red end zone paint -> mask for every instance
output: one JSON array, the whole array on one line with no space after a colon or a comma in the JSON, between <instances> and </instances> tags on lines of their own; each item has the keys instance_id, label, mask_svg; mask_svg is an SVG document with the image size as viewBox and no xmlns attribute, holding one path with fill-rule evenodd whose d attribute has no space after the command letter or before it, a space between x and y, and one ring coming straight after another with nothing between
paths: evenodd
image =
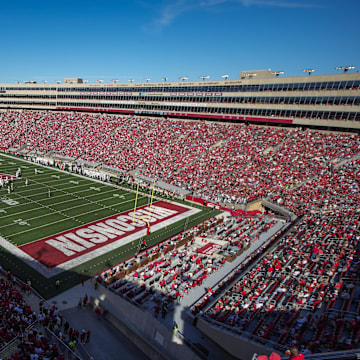
<instances>
[{"instance_id":1,"label":"red end zone paint","mask_svg":"<svg viewBox=\"0 0 360 360\"><path fill-rule=\"evenodd\" d=\"M129 210L122 213L103 219L44 238L35 242L23 245L18 247L23 251L44 265L50 268L71 260L100 248L112 242L120 240L128 236L147 228L146 222L138 222L132 223L133 215L133 210ZM169 203L162 200L152 204L151 215L148 219L150 226L158 224L174 217L189 211L190 209L174 203ZM149 215L149 204L141 207L137 208L135 217L140 218Z\"/></svg>"}]
</instances>

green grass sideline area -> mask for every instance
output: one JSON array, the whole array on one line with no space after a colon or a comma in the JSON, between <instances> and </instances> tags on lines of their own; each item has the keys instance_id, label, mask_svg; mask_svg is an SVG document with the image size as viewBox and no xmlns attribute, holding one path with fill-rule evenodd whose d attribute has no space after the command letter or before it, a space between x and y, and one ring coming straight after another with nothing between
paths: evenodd
<instances>
[{"instance_id":1,"label":"green grass sideline area","mask_svg":"<svg viewBox=\"0 0 360 360\"><path fill-rule=\"evenodd\" d=\"M8 185L0 190L0 236L13 245L18 247L108 217L134 208L135 200L135 193L129 188L116 186L112 184L93 180L89 178L75 175L52 167L44 167L7 154L0 153L0 174L6 174L15 176L17 170L21 167L21 177L13 181L13 190L8 194ZM24 281L30 279L34 288L45 298L49 298L80 283L82 278L87 279L94 275L131 257L138 252L139 244L142 239L138 239L74 267L48 279L3 247L0 247L0 263L4 270L11 269L12 273ZM184 204L201 210L197 213L176 222L162 229L155 231L144 237L148 247L154 246L160 242L219 213L208 208L178 200L172 202ZM150 200L149 195L143 193L138 196L137 207L148 204ZM55 289L55 282L58 278L62 282L59 289Z\"/></svg>"}]
</instances>

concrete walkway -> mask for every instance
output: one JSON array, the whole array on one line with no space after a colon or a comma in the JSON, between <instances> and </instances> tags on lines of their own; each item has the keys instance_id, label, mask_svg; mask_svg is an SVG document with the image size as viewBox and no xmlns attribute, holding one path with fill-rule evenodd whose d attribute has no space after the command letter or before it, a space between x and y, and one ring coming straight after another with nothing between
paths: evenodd
<instances>
[{"instance_id":1,"label":"concrete walkway","mask_svg":"<svg viewBox=\"0 0 360 360\"><path fill-rule=\"evenodd\" d=\"M84 344L84 347L89 354L91 356L96 360L113 360L118 359L135 360L142 359L146 360L149 358L143 353L125 337L112 325L101 317L98 317L90 307L80 309L74 308L67 309L61 312L63 316L67 319L71 327L78 329L81 333L82 329L91 331L90 341Z\"/></svg>"},{"instance_id":2,"label":"concrete walkway","mask_svg":"<svg viewBox=\"0 0 360 360\"><path fill-rule=\"evenodd\" d=\"M64 318L64 322L68 321L71 327L81 332L83 329L91 332L90 341L82 345L88 354L83 360L88 360L92 358L95 360L106 360L125 359L129 360L148 359L148 357L143 353L107 321L97 315L90 306L78 308L79 298L83 299L86 294L93 297L98 298L99 294L94 288L94 286L89 279L83 286L79 285L47 301L50 306L55 304ZM38 313L39 309L39 299L33 294L29 295L23 294L24 299L29 303L33 311Z\"/></svg>"},{"instance_id":3,"label":"concrete walkway","mask_svg":"<svg viewBox=\"0 0 360 360\"><path fill-rule=\"evenodd\" d=\"M91 338L90 342L83 345L89 354L94 357L94 360L137 359L147 359L146 355L139 350L116 329L109 323L100 316L99 318L90 307L78 309L78 303L86 294L100 300L104 307L111 309L112 305L108 305L106 300L94 287L90 279L82 286L81 284L49 300L49 304L55 303L60 312L69 323L71 327L73 327L80 331L83 329L91 331ZM192 320L186 317L186 309L180 306L176 316L176 321L181 327L182 333L194 343L201 344L209 353L208 359L216 359L233 360L234 358L230 356L200 332L197 328L192 325ZM165 319L157 319L171 329L175 319L173 313L168 313ZM122 354L120 358L118 354Z\"/></svg>"}]
</instances>

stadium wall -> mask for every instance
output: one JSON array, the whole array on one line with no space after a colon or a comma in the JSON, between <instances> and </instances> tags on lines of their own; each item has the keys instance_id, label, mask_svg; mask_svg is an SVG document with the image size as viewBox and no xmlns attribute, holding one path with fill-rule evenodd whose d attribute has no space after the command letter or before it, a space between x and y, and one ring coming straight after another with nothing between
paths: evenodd
<instances>
[{"instance_id":1,"label":"stadium wall","mask_svg":"<svg viewBox=\"0 0 360 360\"><path fill-rule=\"evenodd\" d=\"M237 359L241 360L245 360L252 359L253 353L270 355L272 351L265 347L258 344L253 343L248 340L242 339L240 336L228 331L224 328L218 328L211 325L207 322L202 319L203 318L198 318L196 325L197 328L216 343Z\"/></svg>"},{"instance_id":2,"label":"stadium wall","mask_svg":"<svg viewBox=\"0 0 360 360\"><path fill-rule=\"evenodd\" d=\"M99 306L103 309L106 309L105 318L150 358L153 359L200 360L201 359L187 344L183 339L173 334L172 331L156 320L152 314L139 308L103 286L99 286L98 290L100 293L99 300L95 299L91 299L92 303L95 308Z\"/></svg>"},{"instance_id":3,"label":"stadium wall","mask_svg":"<svg viewBox=\"0 0 360 360\"><path fill-rule=\"evenodd\" d=\"M304 126L307 127L307 126L312 127L319 128L340 129L345 129L343 130L349 129L360 130L360 123L355 121L346 121L328 120L324 120L304 119L294 119L292 123L292 125Z\"/></svg>"}]
</instances>

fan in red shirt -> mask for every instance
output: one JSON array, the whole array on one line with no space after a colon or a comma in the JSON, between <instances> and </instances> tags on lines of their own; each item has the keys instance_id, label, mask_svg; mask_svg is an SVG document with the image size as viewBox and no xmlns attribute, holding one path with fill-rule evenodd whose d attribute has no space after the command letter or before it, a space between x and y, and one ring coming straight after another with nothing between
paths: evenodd
<instances>
[{"instance_id":1,"label":"fan in red shirt","mask_svg":"<svg viewBox=\"0 0 360 360\"><path fill-rule=\"evenodd\" d=\"M286 352L287 355L289 355L291 356L287 359L290 360L305 360L305 359L304 355L300 352L298 351L297 347L291 347L289 351L288 349Z\"/></svg>"}]
</instances>

